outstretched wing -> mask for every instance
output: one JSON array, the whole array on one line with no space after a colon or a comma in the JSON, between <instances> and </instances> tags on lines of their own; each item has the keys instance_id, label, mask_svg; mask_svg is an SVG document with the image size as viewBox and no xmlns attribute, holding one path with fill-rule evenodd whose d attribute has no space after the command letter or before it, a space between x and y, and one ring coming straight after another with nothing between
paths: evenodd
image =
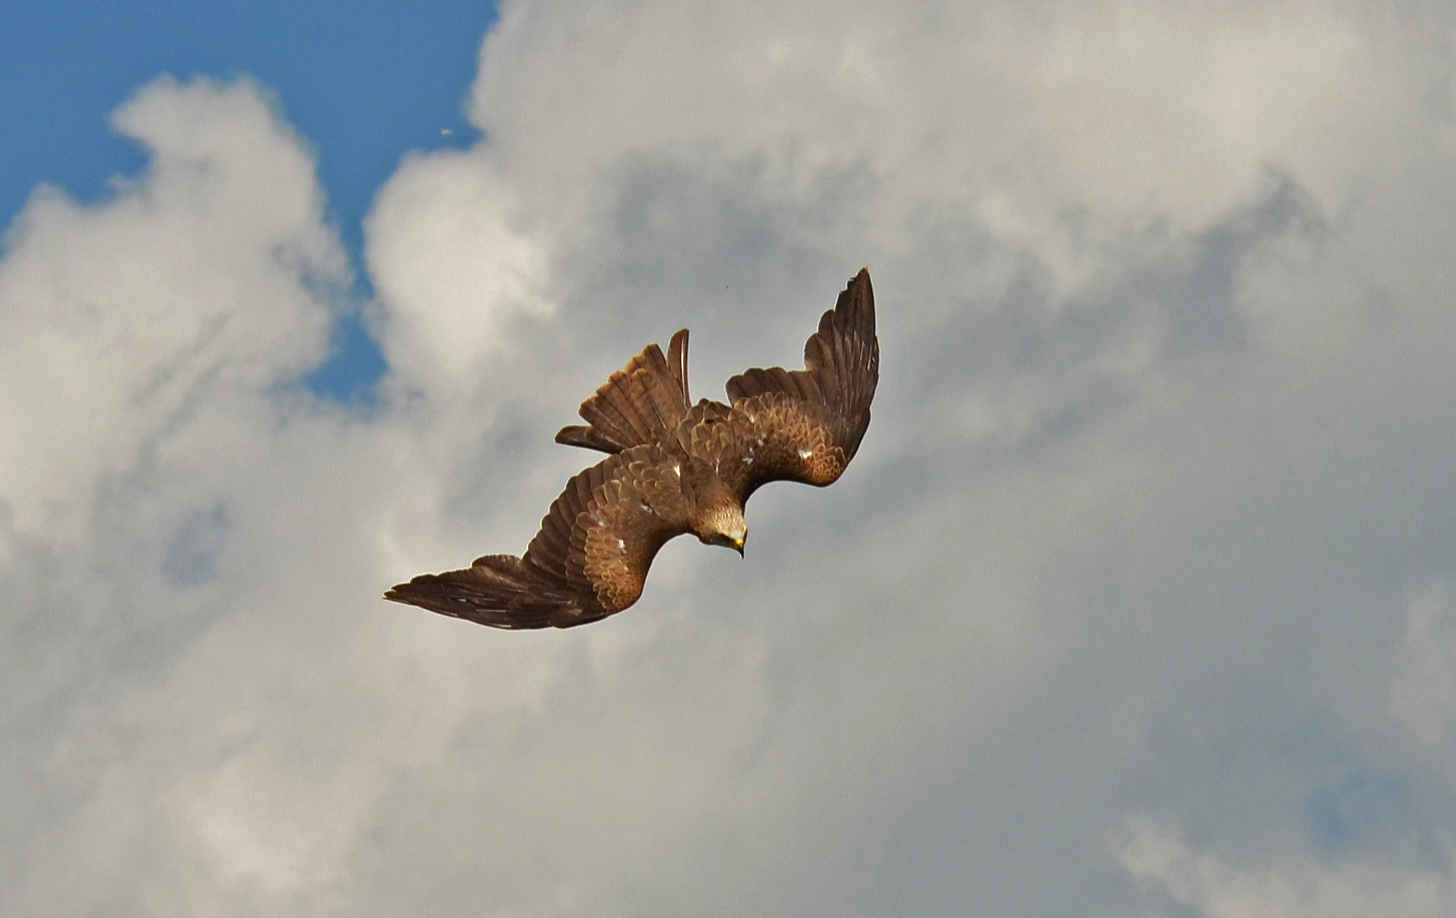
<instances>
[{"instance_id":1,"label":"outstretched wing","mask_svg":"<svg viewBox=\"0 0 1456 918\"><path fill-rule=\"evenodd\" d=\"M383 597L388 600L417 606L445 615L503 629L538 629L564 622L572 624L595 620L605 616L591 595L572 588L560 579L545 577L513 555L492 555L479 558L469 568L435 574L423 574L390 589Z\"/></svg>"},{"instance_id":2,"label":"outstretched wing","mask_svg":"<svg viewBox=\"0 0 1456 918\"><path fill-rule=\"evenodd\" d=\"M599 620L632 605L640 595L653 557L668 539L689 531L687 506L678 480L678 465L653 446L627 449L574 476L553 504L524 556L495 555L478 558L469 569L419 576L386 592L385 598L486 625L507 629L564 628Z\"/></svg>"},{"instance_id":3,"label":"outstretched wing","mask_svg":"<svg viewBox=\"0 0 1456 918\"><path fill-rule=\"evenodd\" d=\"M579 414L589 424L563 427L556 436L556 442L614 453L636 446L662 443L664 432L671 430L687 413L691 405L687 382L687 357L688 329L682 329L672 337L666 358L657 344L650 344L621 371L613 373L606 384L580 405Z\"/></svg>"},{"instance_id":4,"label":"outstretched wing","mask_svg":"<svg viewBox=\"0 0 1456 918\"><path fill-rule=\"evenodd\" d=\"M836 307L822 315L818 329L804 345L805 370L752 369L730 379L725 386L733 409L724 422L704 429L702 445L692 451L716 460L721 474L732 482L743 501L759 486L773 480L793 480L824 487L838 478L856 452L870 421L870 407L877 384L879 351L875 328L873 293L868 269L862 269L839 296Z\"/></svg>"}]
</instances>

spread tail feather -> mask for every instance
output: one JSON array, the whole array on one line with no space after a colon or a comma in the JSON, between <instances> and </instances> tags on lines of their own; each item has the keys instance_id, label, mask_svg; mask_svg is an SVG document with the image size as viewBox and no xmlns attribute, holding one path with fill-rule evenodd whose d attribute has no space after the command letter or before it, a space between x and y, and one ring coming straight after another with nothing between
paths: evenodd
<instances>
[{"instance_id":1,"label":"spread tail feather","mask_svg":"<svg viewBox=\"0 0 1456 918\"><path fill-rule=\"evenodd\" d=\"M623 370L612 374L608 381L580 406L579 414L588 424L563 427L556 436L556 442L614 453L637 446L655 444L686 415L691 405L687 379L688 330L682 329L672 336L667 357L657 344L651 344L629 362Z\"/></svg>"}]
</instances>

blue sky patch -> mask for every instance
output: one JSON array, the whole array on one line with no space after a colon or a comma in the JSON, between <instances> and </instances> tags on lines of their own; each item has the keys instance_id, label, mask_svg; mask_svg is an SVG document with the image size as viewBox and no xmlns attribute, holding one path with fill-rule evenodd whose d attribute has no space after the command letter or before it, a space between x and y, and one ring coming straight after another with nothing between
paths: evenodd
<instances>
[{"instance_id":1,"label":"blue sky patch","mask_svg":"<svg viewBox=\"0 0 1456 918\"><path fill-rule=\"evenodd\" d=\"M1317 790L1306 800L1305 811L1307 824L1320 849L1328 855L1384 847L1398 837L1409 834L1413 816L1410 789L1401 778L1375 771L1360 771L1337 783Z\"/></svg>"},{"instance_id":2,"label":"blue sky patch","mask_svg":"<svg viewBox=\"0 0 1456 918\"><path fill-rule=\"evenodd\" d=\"M133 175L145 168L145 151L109 129L109 113L156 75L233 77L248 74L274 94L288 120L314 148L331 215L357 269L362 262L362 222L375 194L408 150L470 145L479 135L464 118L463 106L477 69L480 41L496 17L494 4L453 0L420 5L374 0L295 3L267 0L249 4L196 3L173 0L79 3L12 0L0 9L0 96L3 100L6 141L0 145L0 212L7 227L39 184L54 184L84 203L106 198L112 176ZM314 393L349 403L372 400L372 388L386 368L380 351L354 309L343 313L334 332L331 360L303 380ZM373 295L362 271L353 299L361 304Z\"/></svg>"}]
</instances>

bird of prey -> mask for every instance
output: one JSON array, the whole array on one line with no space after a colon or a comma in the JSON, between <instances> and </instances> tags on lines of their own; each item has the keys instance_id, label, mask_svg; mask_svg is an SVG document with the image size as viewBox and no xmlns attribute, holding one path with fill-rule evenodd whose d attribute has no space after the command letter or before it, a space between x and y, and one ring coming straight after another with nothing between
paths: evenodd
<instances>
[{"instance_id":1,"label":"bird of prey","mask_svg":"<svg viewBox=\"0 0 1456 918\"><path fill-rule=\"evenodd\" d=\"M652 559L667 540L691 532L704 543L732 548L742 555L747 533L743 505L759 486L778 479L825 486L837 480L853 457L867 428L878 377L878 349L870 275L864 268L850 282L804 346L805 370L750 369L726 382L729 404L704 399L693 405L687 385L687 329L672 336L666 357L657 343L648 346L579 407L586 425L564 427L555 441L605 452L609 457L570 479L523 556L486 555L466 569L418 576L389 590L384 598L489 626L508 629L565 628L597 621L631 606L640 596Z\"/></svg>"}]
</instances>

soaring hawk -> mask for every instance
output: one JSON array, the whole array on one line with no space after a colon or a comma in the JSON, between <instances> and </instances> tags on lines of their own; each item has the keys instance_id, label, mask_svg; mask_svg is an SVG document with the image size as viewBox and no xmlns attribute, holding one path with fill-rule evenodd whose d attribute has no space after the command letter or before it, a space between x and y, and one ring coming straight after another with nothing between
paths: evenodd
<instances>
[{"instance_id":1,"label":"soaring hawk","mask_svg":"<svg viewBox=\"0 0 1456 918\"><path fill-rule=\"evenodd\" d=\"M706 544L727 546L742 554L746 536L744 503L760 485L781 479L825 487L839 477L853 457L870 422L870 407L878 379L878 349L870 275L861 269L822 318L804 350L805 370L751 369L727 381L728 404L704 399L693 405L687 385L687 329L677 331L665 356L656 343L648 346L579 407L586 425L562 428L555 441L609 453L606 459L573 477L551 507L524 556L486 555L464 570L418 576L388 591L384 598L494 627L511 629L564 628L596 621L629 607L640 597L653 557L667 540L690 532Z\"/></svg>"}]
</instances>

